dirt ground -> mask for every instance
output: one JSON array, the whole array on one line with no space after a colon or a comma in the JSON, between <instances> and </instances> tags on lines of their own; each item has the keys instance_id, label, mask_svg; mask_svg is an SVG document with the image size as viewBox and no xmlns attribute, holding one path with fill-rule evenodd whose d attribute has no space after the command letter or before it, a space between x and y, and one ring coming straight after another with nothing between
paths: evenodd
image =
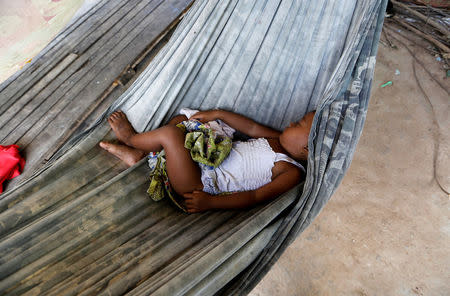
<instances>
[{"instance_id":1,"label":"dirt ground","mask_svg":"<svg viewBox=\"0 0 450 296\"><path fill-rule=\"evenodd\" d=\"M428 44L400 28L385 23L385 32L397 49L387 47L386 35L382 35L382 43L379 47L370 103L365 127L351 165L339 188L320 214L309 227L286 251L265 277L249 295L255 296L276 295L450 295L450 238L449 203L450 175L450 140L449 97L450 81L443 68L443 62L438 60L426 49ZM392 81L392 85L380 87L388 81ZM438 167L434 171L434 158ZM444 190L439 186L434 173Z\"/></svg>"},{"instance_id":2,"label":"dirt ground","mask_svg":"<svg viewBox=\"0 0 450 296\"><path fill-rule=\"evenodd\" d=\"M47 0L22 0L18 1L0 1L0 83L19 70L33 59L61 30L71 19L83 3L96 0L66 0L62 1L58 0L51 1Z\"/></svg>"}]
</instances>

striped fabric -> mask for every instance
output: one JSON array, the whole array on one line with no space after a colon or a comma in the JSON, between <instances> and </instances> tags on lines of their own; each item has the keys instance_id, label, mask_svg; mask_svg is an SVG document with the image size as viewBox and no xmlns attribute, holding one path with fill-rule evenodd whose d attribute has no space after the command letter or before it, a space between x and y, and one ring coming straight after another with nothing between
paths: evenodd
<instances>
[{"instance_id":1,"label":"striped fabric","mask_svg":"<svg viewBox=\"0 0 450 296\"><path fill-rule=\"evenodd\" d=\"M348 168L366 116L377 47L387 1L327 0L308 1L254 0L197 0L175 32L171 39L137 80L101 117L92 128L70 140L42 170L0 198L0 294L90 295L123 294L185 295L245 294L253 288L286 248L311 222L335 191ZM112 137L105 119L113 110L123 109L138 131L153 129L169 119L181 106L196 109L223 108L246 115L262 123L280 129L312 110L317 110L310 136L308 167L306 182L270 203L245 211L223 211L188 215L172 207L168 201L155 203L146 196L148 170L144 160L128 170L97 146L99 140Z\"/></svg>"}]
</instances>

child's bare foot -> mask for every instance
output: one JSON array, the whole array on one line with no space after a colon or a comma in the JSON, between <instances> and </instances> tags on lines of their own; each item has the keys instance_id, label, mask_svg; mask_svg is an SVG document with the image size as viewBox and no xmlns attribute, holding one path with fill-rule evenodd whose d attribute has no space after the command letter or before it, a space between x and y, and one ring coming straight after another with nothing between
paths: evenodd
<instances>
[{"instance_id":1,"label":"child's bare foot","mask_svg":"<svg viewBox=\"0 0 450 296\"><path fill-rule=\"evenodd\" d=\"M100 141L99 146L117 157L127 164L128 166L132 166L140 160L146 156L146 153L142 151L125 145L121 145L105 142L101 142Z\"/></svg>"},{"instance_id":2,"label":"child's bare foot","mask_svg":"<svg viewBox=\"0 0 450 296\"><path fill-rule=\"evenodd\" d=\"M129 121L128 120L125 114L121 111L116 111L112 113L108 119L108 121L117 138L121 141L126 144L130 143L128 142L131 137L136 134L136 132Z\"/></svg>"}]
</instances>

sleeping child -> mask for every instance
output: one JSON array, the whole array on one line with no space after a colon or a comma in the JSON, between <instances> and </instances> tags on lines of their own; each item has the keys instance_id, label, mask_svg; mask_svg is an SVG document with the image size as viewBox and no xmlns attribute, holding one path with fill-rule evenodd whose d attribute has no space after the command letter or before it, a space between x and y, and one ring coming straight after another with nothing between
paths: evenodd
<instances>
[{"instance_id":1,"label":"sleeping child","mask_svg":"<svg viewBox=\"0 0 450 296\"><path fill-rule=\"evenodd\" d=\"M179 115L173 118L168 124L154 130L137 134L123 111L114 111L108 119L110 125L117 138L122 144L117 144L106 142L99 142L101 147L131 166L152 152L164 149L166 162L165 166L171 189L184 198L184 205L188 213L200 212L212 209L232 209L247 208L271 200L293 188L305 174L304 167L297 161L306 160L308 155L308 138L315 112L307 113L300 121L292 123L281 132L258 123L244 116L232 112L221 110L198 111L190 110L183 112L189 116ZM191 122L204 123L209 127L214 123L225 129L225 133L236 130L251 137L250 141L233 141L226 156L218 166L206 166L194 161L191 151L185 147L187 141L185 128L179 128L182 122L187 123Z\"/></svg>"}]
</instances>

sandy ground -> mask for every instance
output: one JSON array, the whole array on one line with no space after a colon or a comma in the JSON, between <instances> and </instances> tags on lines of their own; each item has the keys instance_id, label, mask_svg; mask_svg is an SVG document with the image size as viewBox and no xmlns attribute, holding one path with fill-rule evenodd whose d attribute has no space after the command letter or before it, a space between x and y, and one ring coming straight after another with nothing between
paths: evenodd
<instances>
[{"instance_id":1,"label":"sandy ground","mask_svg":"<svg viewBox=\"0 0 450 296\"><path fill-rule=\"evenodd\" d=\"M287 250L250 295L254 296L277 295L450 295L450 250L449 195L443 192L434 178L433 159L437 156L437 175L442 186L449 192L449 133L450 80L446 78L441 62L421 47L402 37L404 35L420 44L422 43L412 35L396 28L391 33L391 40L399 49L392 49L380 44L367 120L351 166L337 191L319 215L309 227ZM386 81L393 81L392 85L380 88ZM419 61L415 60L405 46L409 48ZM438 140L440 144L438 153L436 144Z\"/></svg>"},{"instance_id":2,"label":"sandy ground","mask_svg":"<svg viewBox=\"0 0 450 296\"><path fill-rule=\"evenodd\" d=\"M69 22L79 8L83 5L84 0L16 0L12 1L0 0L0 83L19 70L33 59Z\"/></svg>"},{"instance_id":3,"label":"sandy ground","mask_svg":"<svg viewBox=\"0 0 450 296\"><path fill-rule=\"evenodd\" d=\"M441 190L434 177L434 158L437 157L437 177L444 188L448 191L450 186L449 139L449 94L450 84L440 63L425 50L401 36L405 35L421 45L420 40L405 32L398 32L394 28L391 40L399 49L393 49L380 44L367 121L351 166L338 190L312 224L287 250L267 275L250 294L254 296L299 295L450 295L450 245L449 196ZM4 10L6 1L0 5L0 81L14 72L43 48L69 20L83 1L78 0L52 1L51 6L45 1L31 1L22 0ZM383 88L379 86L388 81L393 81L392 85ZM411 53L418 57L416 62Z\"/></svg>"}]
</instances>

